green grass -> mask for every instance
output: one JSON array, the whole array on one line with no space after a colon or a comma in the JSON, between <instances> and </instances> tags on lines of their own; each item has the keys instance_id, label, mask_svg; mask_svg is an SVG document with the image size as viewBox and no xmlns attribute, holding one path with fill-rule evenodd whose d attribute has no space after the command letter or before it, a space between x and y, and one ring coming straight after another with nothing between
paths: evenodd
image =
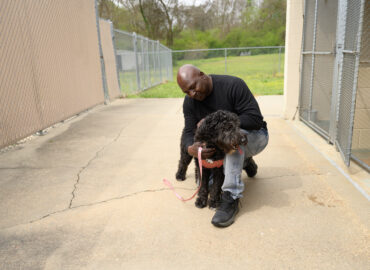
<instances>
[{"instance_id":1,"label":"green grass","mask_svg":"<svg viewBox=\"0 0 370 270\"><path fill-rule=\"evenodd\" d=\"M280 66L280 73L279 70L279 54L264 54L266 55L246 56L233 56L227 58L227 72L225 72L225 61L224 57L206 59L192 60L185 60L177 61L173 71L173 80L159 85L150 89L137 93L133 93L133 91L125 91L123 86L123 92L130 98L173 98L184 97L184 95L176 83L176 74L180 66L188 63L194 65L207 74L226 74L236 76L242 78L247 84L254 95L279 95L283 94L284 76L284 71L283 67L284 59L284 54L281 55Z\"/></svg>"},{"instance_id":2,"label":"green grass","mask_svg":"<svg viewBox=\"0 0 370 270\"><path fill-rule=\"evenodd\" d=\"M127 95L128 98L181 98L185 96L185 95L180 89L177 84L175 80L167 82L166 82L147 90L137 93Z\"/></svg>"}]
</instances>

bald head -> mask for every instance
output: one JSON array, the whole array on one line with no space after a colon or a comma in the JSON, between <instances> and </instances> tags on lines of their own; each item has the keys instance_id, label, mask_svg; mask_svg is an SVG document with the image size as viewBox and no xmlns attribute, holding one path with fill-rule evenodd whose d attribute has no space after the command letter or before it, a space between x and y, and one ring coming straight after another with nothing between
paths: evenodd
<instances>
[{"instance_id":1,"label":"bald head","mask_svg":"<svg viewBox=\"0 0 370 270\"><path fill-rule=\"evenodd\" d=\"M196 67L193 65L189 64L185 64L179 68L177 75L177 81L181 89L183 85L185 85L184 86L193 80L198 76L200 76L201 71Z\"/></svg>"},{"instance_id":2,"label":"bald head","mask_svg":"<svg viewBox=\"0 0 370 270\"><path fill-rule=\"evenodd\" d=\"M186 94L190 97L200 101L204 100L212 91L212 79L201 71L196 67L190 64L185 64L179 68L177 75L177 81L179 86L185 94Z\"/></svg>"}]
</instances>

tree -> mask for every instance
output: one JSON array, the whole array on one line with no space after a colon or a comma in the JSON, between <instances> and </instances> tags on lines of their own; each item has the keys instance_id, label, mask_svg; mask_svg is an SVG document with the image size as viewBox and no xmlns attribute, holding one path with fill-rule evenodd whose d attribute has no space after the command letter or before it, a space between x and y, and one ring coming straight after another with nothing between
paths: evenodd
<instances>
[{"instance_id":1,"label":"tree","mask_svg":"<svg viewBox=\"0 0 370 270\"><path fill-rule=\"evenodd\" d=\"M119 7L116 2L117 1L107 0L98 0L98 7L99 17L102 18L112 21L113 25L114 28L119 29L124 29L131 32L131 28L128 13L123 7Z\"/></svg>"},{"instance_id":2,"label":"tree","mask_svg":"<svg viewBox=\"0 0 370 270\"><path fill-rule=\"evenodd\" d=\"M178 14L178 0L119 0L119 3L128 10L132 17L135 18L135 27L136 32L141 33L148 37L152 39L165 39L167 46L172 47L173 43L174 35L174 22L176 14ZM134 16L140 14L141 18L136 17Z\"/></svg>"},{"instance_id":3,"label":"tree","mask_svg":"<svg viewBox=\"0 0 370 270\"><path fill-rule=\"evenodd\" d=\"M193 4L189 5L180 4L178 0L99 0L99 13L101 17L112 20L115 28L137 33L154 40L160 40L169 47L178 49L226 47L284 45L286 6L286 0L206 0L200 5Z\"/></svg>"}]
</instances>

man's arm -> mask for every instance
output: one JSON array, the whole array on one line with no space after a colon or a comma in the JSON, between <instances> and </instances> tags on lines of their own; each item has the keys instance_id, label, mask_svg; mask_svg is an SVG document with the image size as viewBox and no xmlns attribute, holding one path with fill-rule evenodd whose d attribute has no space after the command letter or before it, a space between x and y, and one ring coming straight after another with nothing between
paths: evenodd
<instances>
[{"instance_id":1,"label":"man's arm","mask_svg":"<svg viewBox=\"0 0 370 270\"><path fill-rule=\"evenodd\" d=\"M240 79L236 84L232 92L232 98L234 102L234 108L239 117L241 124L241 128L247 130L257 130L263 127L263 118L261 113L257 102L253 95L244 81Z\"/></svg>"},{"instance_id":2,"label":"man's arm","mask_svg":"<svg viewBox=\"0 0 370 270\"><path fill-rule=\"evenodd\" d=\"M184 144L187 148L194 143L194 139L195 131L197 127L197 120L188 102L187 98L184 99L183 107L184 121L185 119L184 135L183 140L184 138Z\"/></svg>"},{"instance_id":3,"label":"man's arm","mask_svg":"<svg viewBox=\"0 0 370 270\"><path fill-rule=\"evenodd\" d=\"M194 142L194 139L195 131L198 125L198 119L195 116L193 111L189 108L189 104L187 104L185 99L183 106L183 110L185 122L184 135L184 143L187 150L188 154L194 157L198 157L198 151L199 147L202 147L202 159L206 159L211 157L214 153L216 149L210 148L205 148L204 144L200 142ZM200 124L202 120L201 121L199 121Z\"/></svg>"}]
</instances>

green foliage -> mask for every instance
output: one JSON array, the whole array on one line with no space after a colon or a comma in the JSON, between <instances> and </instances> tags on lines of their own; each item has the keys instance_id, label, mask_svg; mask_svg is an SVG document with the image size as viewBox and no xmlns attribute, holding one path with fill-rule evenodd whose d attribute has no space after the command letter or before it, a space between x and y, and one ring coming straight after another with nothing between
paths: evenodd
<instances>
[{"instance_id":1,"label":"green foliage","mask_svg":"<svg viewBox=\"0 0 370 270\"><path fill-rule=\"evenodd\" d=\"M173 50L196 49L213 48L219 48L223 46L223 42L220 39L220 29L214 29L206 31L194 30L187 29L181 32L178 37L174 41Z\"/></svg>"},{"instance_id":2,"label":"green foliage","mask_svg":"<svg viewBox=\"0 0 370 270\"><path fill-rule=\"evenodd\" d=\"M221 48L240 47L263 46L283 46L285 42L285 28L286 6L286 0L264 0L260 8L252 5L247 6L243 14L242 25L232 27L228 33L222 34L218 28L201 31L194 29L187 29L179 33L175 40L173 48L175 50L180 50L206 48Z\"/></svg>"},{"instance_id":3,"label":"green foliage","mask_svg":"<svg viewBox=\"0 0 370 270\"><path fill-rule=\"evenodd\" d=\"M117 6L113 0L98 0L99 6L99 13L101 17L112 20L113 24L115 28L137 33L148 37L155 40L157 39L168 46L175 50L197 49L204 48L246 47L253 46L277 46L284 45L285 33L286 0L264 0L260 6L256 6L253 1L248 0L241 12L240 18L232 24L220 24L221 17L223 16L222 12L213 14L211 9L197 7L196 10L178 6L172 9L172 19L173 23L171 32L169 28L168 23L165 19L165 14L159 1L151 0L142 0L142 10L150 21L150 25L144 23L138 4L128 8L130 5ZM168 44L170 35L173 35L173 44ZM208 0L203 7L205 7L212 2Z\"/></svg>"},{"instance_id":4,"label":"green foliage","mask_svg":"<svg viewBox=\"0 0 370 270\"><path fill-rule=\"evenodd\" d=\"M131 32L134 29L131 24L129 11L121 7L117 6L114 2L115 1L107 0L98 0L98 5L99 17L102 18L112 21L113 25L115 29L119 29Z\"/></svg>"}]
</instances>

